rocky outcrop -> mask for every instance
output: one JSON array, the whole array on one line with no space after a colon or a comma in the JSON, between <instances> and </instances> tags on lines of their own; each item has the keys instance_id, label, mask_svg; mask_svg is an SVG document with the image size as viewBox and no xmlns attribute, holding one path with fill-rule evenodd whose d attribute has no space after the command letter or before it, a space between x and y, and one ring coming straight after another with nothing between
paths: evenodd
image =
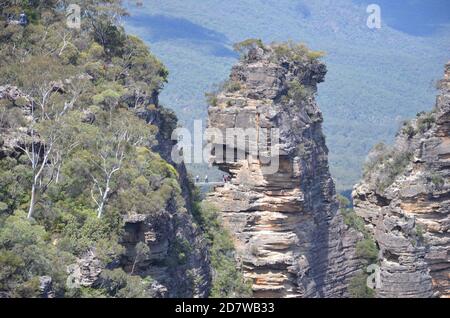
<instances>
[{"instance_id":1,"label":"rocky outcrop","mask_svg":"<svg viewBox=\"0 0 450 318\"><path fill-rule=\"evenodd\" d=\"M202 240L202 236L198 229L194 228L191 216L187 213L178 213L174 210L165 212L159 215L142 215L136 214L127 216L125 220L125 233L121 242L126 250L120 261L121 267L129 273L135 265L134 273L144 277L150 276L154 281L152 287L154 297L207 297L209 293L210 281L209 257L206 248L206 242ZM139 242L145 243L149 248L150 252L145 259L140 259L138 263L134 264L136 256L136 247Z\"/></svg>"},{"instance_id":2,"label":"rocky outcrop","mask_svg":"<svg viewBox=\"0 0 450 318\"><path fill-rule=\"evenodd\" d=\"M0 159L9 156L16 156L18 146L23 146L24 143L31 142L31 140L28 134L28 129L27 125L31 122L32 118L31 116L33 104L29 97L16 87L10 85L0 86ZM8 118L6 110L10 110L9 114L15 118Z\"/></svg>"},{"instance_id":3,"label":"rocky outcrop","mask_svg":"<svg viewBox=\"0 0 450 318\"><path fill-rule=\"evenodd\" d=\"M39 278L39 289L41 297L42 298L55 298L55 294L53 288L53 281L51 277L49 276L42 276L40 277Z\"/></svg>"},{"instance_id":4,"label":"rocky outcrop","mask_svg":"<svg viewBox=\"0 0 450 318\"><path fill-rule=\"evenodd\" d=\"M450 297L450 182L450 62L446 67L445 77L441 82L441 91L434 110L430 113L423 113L403 127L394 145L390 148L379 146L374 149L369 157L367 168L363 182L355 187L353 194L356 213L364 218L380 249L381 288L377 291L378 297L430 297L435 296Z\"/></svg>"},{"instance_id":5,"label":"rocky outcrop","mask_svg":"<svg viewBox=\"0 0 450 318\"><path fill-rule=\"evenodd\" d=\"M89 250L77 259L76 263L68 266L67 271L69 275L68 284L77 288L82 287L94 287L98 285L100 277L100 275L104 268L104 266L100 260L96 256L95 250Z\"/></svg>"},{"instance_id":6,"label":"rocky outcrop","mask_svg":"<svg viewBox=\"0 0 450 318\"><path fill-rule=\"evenodd\" d=\"M178 215L168 211L157 215L149 215L137 214L127 215L124 220L124 233L120 241L125 250L123 255L108 264L103 264L97 256L96 251L92 249L85 253L73 264L68 267L69 280L68 284L77 288L82 287L96 288L102 284L101 274L105 268L110 269L121 268L127 273L151 278L152 283L148 291L148 296L156 298L179 297L189 297L202 298L208 296L210 287L210 277L209 258L200 234L193 226L192 221L187 213ZM142 257L136 258L136 248L139 243L145 243L149 249L149 254Z\"/></svg>"},{"instance_id":7,"label":"rocky outcrop","mask_svg":"<svg viewBox=\"0 0 450 318\"><path fill-rule=\"evenodd\" d=\"M323 119L314 97L318 83L322 82L326 73L326 66L306 52L293 58L280 54L287 46L277 44L264 47L255 44L232 70L230 79L213 99L209 112L209 127L221 131L224 138L215 137L210 140L214 145L212 163L231 176L231 181L214 190L206 199L216 205L220 211L222 220L233 236L239 260L243 265L245 276L253 282L254 297L347 297L347 281L362 266L355 256L354 247L361 234L349 229L343 224L336 200L334 183L330 176L327 157L328 152L321 126ZM226 134L228 128L255 129L256 137L237 137L248 139L243 144ZM279 168L272 172L267 159L272 159L272 168L276 163L274 150L278 146L279 152ZM233 154L233 158L222 159L217 149ZM280 138L265 133L267 129L278 129Z\"/></svg>"}]
</instances>

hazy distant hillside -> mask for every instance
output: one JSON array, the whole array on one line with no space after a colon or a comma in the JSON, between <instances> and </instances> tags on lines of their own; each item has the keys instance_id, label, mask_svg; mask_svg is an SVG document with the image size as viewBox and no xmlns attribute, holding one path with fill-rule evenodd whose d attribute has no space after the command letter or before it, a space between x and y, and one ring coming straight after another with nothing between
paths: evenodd
<instances>
[{"instance_id":1,"label":"hazy distant hillside","mask_svg":"<svg viewBox=\"0 0 450 318\"><path fill-rule=\"evenodd\" d=\"M325 131L329 148L332 171L340 189L349 189L358 180L362 164L369 149L379 140L391 140L403 119L411 117L423 109L424 105L433 105L435 93L434 81L439 78L444 63L449 59L450 39L450 28L441 25L450 22L448 1L414 1L376 1L381 5L384 22L381 30L369 30L366 25L366 5L368 1L332 0L297 1L293 0L149 0L144 2L144 8L131 8L133 15L127 21L128 31L137 33L149 42L152 49L170 70L169 83L161 96L162 102L176 110L182 122L189 126L192 120L205 118L206 110L204 92L210 90L214 84L223 81L237 58L231 49L232 43L251 37L261 38L267 42L291 39L305 42L313 49L326 51L329 71L326 82L319 86L319 102L325 118Z\"/></svg>"},{"instance_id":2,"label":"hazy distant hillside","mask_svg":"<svg viewBox=\"0 0 450 318\"><path fill-rule=\"evenodd\" d=\"M355 3L369 5L367 4L376 3L383 8L383 18L388 25L398 30L412 35L421 36L427 36L432 35L447 24L448 27L450 20L450 2L447 0L379 0L375 1L371 0L354 0Z\"/></svg>"}]
</instances>

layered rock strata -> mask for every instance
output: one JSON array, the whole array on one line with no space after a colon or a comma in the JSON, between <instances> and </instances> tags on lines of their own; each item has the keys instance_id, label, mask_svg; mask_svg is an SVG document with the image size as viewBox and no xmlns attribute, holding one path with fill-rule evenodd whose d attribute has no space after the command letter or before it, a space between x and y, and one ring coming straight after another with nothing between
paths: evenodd
<instances>
[{"instance_id":1,"label":"layered rock strata","mask_svg":"<svg viewBox=\"0 0 450 318\"><path fill-rule=\"evenodd\" d=\"M440 90L435 109L430 113L423 113L402 128L392 149L377 146L369 157L369 165L363 182L356 186L353 193L355 209L358 215L362 216L380 248L381 287L377 293L379 297L450 297L450 291L450 158L450 62L446 67L445 76L440 85Z\"/></svg>"},{"instance_id":2,"label":"layered rock strata","mask_svg":"<svg viewBox=\"0 0 450 318\"><path fill-rule=\"evenodd\" d=\"M327 157L328 152L322 132L322 115L315 101L316 85L324 80L326 68L322 62L305 56L294 59L278 55L280 46L273 45L264 47L253 46L232 70L230 79L215 97L209 109L209 127L222 132L224 138L211 137L210 142L214 145L212 153L212 163L231 176L231 180L208 195L207 199L219 208L222 220L233 236L239 260L243 265L245 276L252 281L254 297L338 297L347 296L347 284L349 279L361 265L354 254L354 246L361 235L345 226L338 212L334 183L330 176ZM246 143L238 142L226 133L229 128L256 130L256 137L246 137ZM277 145L279 150L279 168L275 171L268 171L276 164L275 149ZM278 129L280 137L267 133L267 129ZM225 153L235 154L234 158L223 158L220 149Z\"/></svg>"}]
</instances>

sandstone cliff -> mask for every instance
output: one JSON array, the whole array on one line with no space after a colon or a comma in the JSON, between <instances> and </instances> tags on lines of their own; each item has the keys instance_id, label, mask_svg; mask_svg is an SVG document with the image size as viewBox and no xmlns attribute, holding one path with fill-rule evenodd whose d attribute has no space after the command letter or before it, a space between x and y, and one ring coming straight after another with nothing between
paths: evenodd
<instances>
[{"instance_id":1,"label":"sandstone cliff","mask_svg":"<svg viewBox=\"0 0 450 318\"><path fill-rule=\"evenodd\" d=\"M209 128L220 129L224 134L227 128L254 128L257 132L256 142L250 138L247 147L242 147L227 138L213 142L216 146L232 153L246 153L241 157L224 161L213 154L213 164L231 176L231 181L217 188L206 198L220 209L223 221L233 235L236 248L246 276L253 282L254 297L336 297L347 296L347 282L360 267L360 262L355 258L354 247L361 234L345 226L338 212L334 183L330 176L327 157L328 151L322 131L322 115L315 101L316 85L323 81L326 73L326 66L302 45L276 44L267 47L259 43L253 45L232 70L230 79L218 93L212 97L209 112ZM261 159L269 153L268 147L278 143L262 133L265 128L279 128L279 169L274 173L265 173L267 166ZM249 150L256 146L259 150L257 156Z\"/></svg>"},{"instance_id":2,"label":"sandstone cliff","mask_svg":"<svg viewBox=\"0 0 450 318\"><path fill-rule=\"evenodd\" d=\"M450 137L450 64L446 64L445 78L440 83L441 91L434 110L429 113L422 113L414 120L405 124L392 147L380 145L373 150L369 157L364 179L354 190L353 194L356 213L365 219L368 228L372 233L380 248L381 286L377 293L379 297L430 297L435 296L450 297L450 237L449 233L450 219Z\"/></svg>"}]
</instances>

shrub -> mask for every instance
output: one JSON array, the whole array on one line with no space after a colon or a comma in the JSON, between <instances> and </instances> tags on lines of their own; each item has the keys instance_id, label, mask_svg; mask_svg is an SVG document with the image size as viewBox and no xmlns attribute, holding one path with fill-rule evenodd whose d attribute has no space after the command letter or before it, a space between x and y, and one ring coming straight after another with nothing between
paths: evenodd
<instances>
[{"instance_id":1,"label":"shrub","mask_svg":"<svg viewBox=\"0 0 450 318\"><path fill-rule=\"evenodd\" d=\"M240 54L245 56L248 52L250 50L258 47L264 49L265 49L265 47L261 39L257 39L252 38L236 43L233 45L233 49Z\"/></svg>"},{"instance_id":2,"label":"shrub","mask_svg":"<svg viewBox=\"0 0 450 318\"><path fill-rule=\"evenodd\" d=\"M422 133L423 133L430 129L435 122L436 120L433 113L425 113L418 117L417 124L418 130Z\"/></svg>"},{"instance_id":3,"label":"shrub","mask_svg":"<svg viewBox=\"0 0 450 318\"><path fill-rule=\"evenodd\" d=\"M402 130L402 133L406 135L409 138L411 138L415 136L417 132L410 122L406 123Z\"/></svg>"},{"instance_id":4,"label":"shrub","mask_svg":"<svg viewBox=\"0 0 450 318\"><path fill-rule=\"evenodd\" d=\"M389 159L384 163L384 169L383 173L381 173L378 181L378 185L377 189L382 192L391 185L395 180L397 176L404 172L406 168L411 161L412 157L412 153L408 152L394 151L391 155Z\"/></svg>"},{"instance_id":5,"label":"shrub","mask_svg":"<svg viewBox=\"0 0 450 318\"><path fill-rule=\"evenodd\" d=\"M364 166L364 179L372 183L378 192L382 192L390 186L391 186L397 177L404 172L406 168L412 160L413 153L408 151L403 151L393 148L388 147L383 144L378 144L371 152L367 161Z\"/></svg>"},{"instance_id":6,"label":"shrub","mask_svg":"<svg viewBox=\"0 0 450 318\"><path fill-rule=\"evenodd\" d=\"M351 279L348 287L348 291L351 297L354 298L372 298L375 296L375 292L367 286L367 281L368 275L363 272L361 272L355 276Z\"/></svg>"},{"instance_id":7,"label":"shrub","mask_svg":"<svg viewBox=\"0 0 450 318\"><path fill-rule=\"evenodd\" d=\"M363 219L357 215L353 209L352 209L346 208L348 209L341 209L341 215L342 213L344 219L344 223L348 226L366 235L365 236L369 235L368 234L365 228L365 223Z\"/></svg>"},{"instance_id":8,"label":"shrub","mask_svg":"<svg viewBox=\"0 0 450 318\"><path fill-rule=\"evenodd\" d=\"M225 85L225 89L226 91L231 93L239 91L241 89L241 85L240 83L236 81L231 81L230 79Z\"/></svg>"},{"instance_id":9,"label":"shrub","mask_svg":"<svg viewBox=\"0 0 450 318\"><path fill-rule=\"evenodd\" d=\"M365 239L361 241L359 241L356 245L356 252L357 256L365 260L368 264L372 264L377 262L378 256L378 249L375 243L372 239L368 238Z\"/></svg>"},{"instance_id":10,"label":"shrub","mask_svg":"<svg viewBox=\"0 0 450 318\"><path fill-rule=\"evenodd\" d=\"M167 261L168 265L170 266L185 265L189 257L192 252L192 247L191 247L189 242L185 239L183 239L177 238L172 244L170 248L169 255Z\"/></svg>"},{"instance_id":11,"label":"shrub","mask_svg":"<svg viewBox=\"0 0 450 318\"><path fill-rule=\"evenodd\" d=\"M273 49L275 54L275 58L278 60L284 59L296 62L313 62L323 57L325 53L321 51L313 51L308 48L305 44L301 43L295 43L292 41L281 43L273 43Z\"/></svg>"},{"instance_id":12,"label":"shrub","mask_svg":"<svg viewBox=\"0 0 450 318\"><path fill-rule=\"evenodd\" d=\"M445 179L440 175L435 173L428 177L429 181L433 183L434 185L438 187L442 187L445 183Z\"/></svg>"},{"instance_id":13,"label":"shrub","mask_svg":"<svg viewBox=\"0 0 450 318\"><path fill-rule=\"evenodd\" d=\"M236 265L234 246L230 235L220 224L218 218L218 213L216 208L210 204L196 202L194 213L197 221L204 231L206 238L209 242L210 246L211 264L214 271L211 293L211 297L219 298L230 297L247 297L251 296L251 287L250 283L245 281L240 267Z\"/></svg>"},{"instance_id":14,"label":"shrub","mask_svg":"<svg viewBox=\"0 0 450 318\"><path fill-rule=\"evenodd\" d=\"M419 224L416 224L415 229L415 234L420 242L423 242L424 240L425 229L423 225Z\"/></svg>"},{"instance_id":15,"label":"shrub","mask_svg":"<svg viewBox=\"0 0 450 318\"><path fill-rule=\"evenodd\" d=\"M148 282L142 279L138 276L131 276L126 273L121 269L116 269L112 270L105 270L100 274L101 282L101 288L105 290L110 296L120 298L139 298L148 297L148 294L146 292L146 288L148 288Z\"/></svg>"},{"instance_id":16,"label":"shrub","mask_svg":"<svg viewBox=\"0 0 450 318\"><path fill-rule=\"evenodd\" d=\"M0 223L0 289L8 294L12 297L33 297L37 296L36 282L39 277L45 275L52 277L53 282L53 286L57 296L64 293L65 281L67 277L66 266L73 260L71 256L65 253L58 252L54 245L49 242L49 235L42 226L31 223L26 217L26 212L18 211Z\"/></svg>"},{"instance_id":17,"label":"shrub","mask_svg":"<svg viewBox=\"0 0 450 318\"><path fill-rule=\"evenodd\" d=\"M344 209L349 208L351 204L350 200L346 197L342 195L337 195L337 199L339 203L339 207L340 209Z\"/></svg>"},{"instance_id":18,"label":"shrub","mask_svg":"<svg viewBox=\"0 0 450 318\"><path fill-rule=\"evenodd\" d=\"M208 105L216 107L218 105L218 101L217 94L215 93L207 93L205 94L206 100Z\"/></svg>"},{"instance_id":19,"label":"shrub","mask_svg":"<svg viewBox=\"0 0 450 318\"><path fill-rule=\"evenodd\" d=\"M288 90L287 94L287 98L294 101L295 103L299 103L306 100L312 93L310 89L309 89L303 85L298 81L295 80L290 82L287 85Z\"/></svg>"},{"instance_id":20,"label":"shrub","mask_svg":"<svg viewBox=\"0 0 450 318\"><path fill-rule=\"evenodd\" d=\"M326 55L326 53L322 51L310 51L307 53L307 57L312 61L318 60Z\"/></svg>"}]
</instances>

